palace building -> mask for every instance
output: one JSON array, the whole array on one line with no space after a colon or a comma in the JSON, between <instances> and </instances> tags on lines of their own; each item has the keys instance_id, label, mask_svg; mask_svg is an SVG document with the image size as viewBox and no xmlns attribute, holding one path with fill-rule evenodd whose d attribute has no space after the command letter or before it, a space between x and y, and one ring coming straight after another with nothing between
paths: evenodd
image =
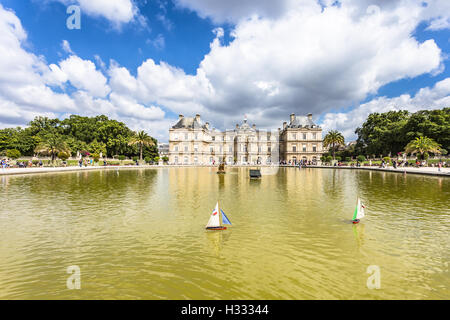
<instances>
[{"instance_id":1,"label":"palace building","mask_svg":"<svg viewBox=\"0 0 450 320\"><path fill-rule=\"evenodd\" d=\"M169 131L169 163L173 164L208 165L224 162L228 164L239 164L264 165L277 164L281 161L288 163L296 163L304 161L318 162L322 154L322 129L313 123L311 114L305 117L291 115L289 124L283 122L283 129L271 130L257 129L255 125L250 126L245 119L232 130L220 131L210 127L209 122L203 122L199 114L194 117L186 117L180 115L178 121Z\"/></svg>"}]
</instances>

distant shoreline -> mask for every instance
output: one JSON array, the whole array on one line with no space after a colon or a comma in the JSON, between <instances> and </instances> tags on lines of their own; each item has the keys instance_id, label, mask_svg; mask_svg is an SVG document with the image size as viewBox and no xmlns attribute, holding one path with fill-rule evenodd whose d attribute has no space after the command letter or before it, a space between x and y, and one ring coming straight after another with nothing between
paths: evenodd
<instances>
[{"instance_id":1,"label":"distant shoreline","mask_svg":"<svg viewBox=\"0 0 450 320\"><path fill-rule=\"evenodd\" d=\"M14 168L0 169L0 176L33 174L52 173L77 172L108 170L148 169L167 168L217 168L215 165L142 165L138 166L96 166L80 167L76 166L66 167L48 167L40 168L36 167L28 168ZM432 167L414 168L416 167L399 168L395 169L391 167L387 168L371 167L330 166L311 166L306 166L306 169L310 168L319 169L336 169L359 170L365 170L386 172L418 174L424 175L450 177L450 168L442 168L440 173L437 167ZM230 168L236 168L273 167L269 165L229 165ZM280 165L280 167L292 168L299 169L296 166Z\"/></svg>"}]
</instances>

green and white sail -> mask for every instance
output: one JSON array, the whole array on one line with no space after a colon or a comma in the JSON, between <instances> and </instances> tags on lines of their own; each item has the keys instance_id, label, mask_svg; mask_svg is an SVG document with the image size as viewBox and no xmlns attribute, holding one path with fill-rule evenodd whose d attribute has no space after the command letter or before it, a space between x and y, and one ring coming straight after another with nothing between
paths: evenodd
<instances>
[{"instance_id":1,"label":"green and white sail","mask_svg":"<svg viewBox=\"0 0 450 320\"><path fill-rule=\"evenodd\" d=\"M360 198L358 198L357 204L354 212L353 219L354 220L359 220L365 216L364 210L365 208L364 204L362 204Z\"/></svg>"}]
</instances>

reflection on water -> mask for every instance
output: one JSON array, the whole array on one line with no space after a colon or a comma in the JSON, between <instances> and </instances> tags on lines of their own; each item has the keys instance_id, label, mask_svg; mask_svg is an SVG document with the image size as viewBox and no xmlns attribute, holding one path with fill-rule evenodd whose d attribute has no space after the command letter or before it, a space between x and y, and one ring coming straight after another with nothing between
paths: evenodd
<instances>
[{"instance_id":1,"label":"reflection on water","mask_svg":"<svg viewBox=\"0 0 450 320\"><path fill-rule=\"evenodd\" d=\"M449 264L450 179L404 174L347 170L282 168L277 174L265 175L259 180L250 180L247 168L228 168L225 175L216 174L216 168L161 168L53 174L1 177L0 224L0 298L89 299L100 298L123 299L334 299L444 299L449 297ZM217 200L233 223L231 228L223 232L208 232L203 229ZM67 266L80 266L82 290L66 289ZM368 265L379 265L382 278L380 290L371 290L366 287ZM350 222L358 195L367 206L365 218L356 226Z\"/></svg>"}]
</instances>

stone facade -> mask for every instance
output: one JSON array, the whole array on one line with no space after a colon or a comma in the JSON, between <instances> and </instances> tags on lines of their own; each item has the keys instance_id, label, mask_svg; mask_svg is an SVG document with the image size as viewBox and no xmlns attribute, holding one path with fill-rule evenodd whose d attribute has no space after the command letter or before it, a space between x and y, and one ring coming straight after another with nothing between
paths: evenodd
<instances>
[{"instance_id":1,"label":"stone facade","mask_svg":"<svg viewBox=\"0 0 450 320\"><path fill-rule=\"evenodd\" d=\"M289 125L287 122L283 122L283 127L280 134L280 154L282 155L282 159L288 163L291 162L297 163L301 161L314 162L319 162L321 157L324 152L322 138L322 129L312 121L312 114L308 114L307 116L297 116L291 113Z\"/></svg>"},{"instance_id":2,"label":"stone facade","mask_svg":"<svg viewBox=\"0 0 450 320\"><path fill-rule=\"evenodd\" d=\"M320 158L322 152L321 129L313 123L311 117L296 117L292 114L290 124L285 123L282 130L267 130L257 129L255 125L250 126L245 119L232 130L221 131L211 128L208 122L203 122L199 114L194 117L185 117L181 114L178 121L169 131L169 164L193 164L202 165L217 164L223 161L227 164L240 164L263 165L278 164L280 160L288 162L293 160L298 161L305 159L309 161ZM303 132L308 135L303 140ZM303 152L303 144L306 144L306 148Z\"/></svg>"}]
</instances>

